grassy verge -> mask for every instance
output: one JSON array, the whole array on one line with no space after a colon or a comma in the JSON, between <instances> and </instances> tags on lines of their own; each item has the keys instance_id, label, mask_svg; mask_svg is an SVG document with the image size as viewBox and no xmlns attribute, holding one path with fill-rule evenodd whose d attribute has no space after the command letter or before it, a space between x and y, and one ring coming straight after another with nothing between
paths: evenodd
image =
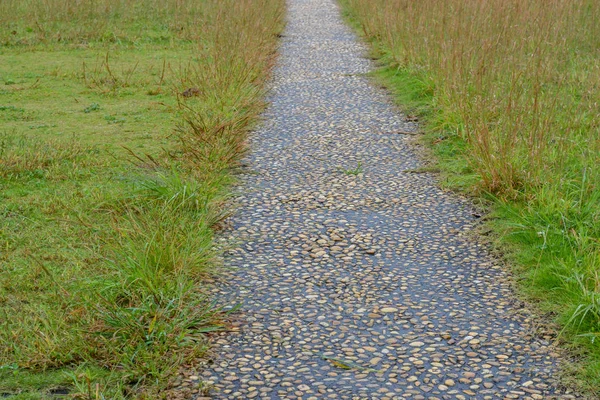
<instances>
[{"instance_id":1,"label":"grassy verge","mask_svg":"<svg viewBox=\"0 0 600 400\"><path fill-rule=\"evenodd\" d=\"M172 0L28 1L6 0L0 4L0 218L0 396L21 399L55 398L63 393L80 398L161 398L177 368L203 354L206 348L205 333L221 328L220 315L205 292L218 268L218 251L212 241L213 233L223 216L233 171L243 153L246 135L263 108L264 83L271 68L283 19L282 0Z\"/></svg>"},{"instance_id":2,"label":"grassy verge","mask_svg":"<svg viewBox=\"0 0 600 400\"><path fill-rule=\"evenodd\" d=\"M511 261L522 293L559 326L557 339L578 355L578 363L570 367L568 378L593 395L598 395L600 384L600 227L600 117L597 104L600 87L600 56L598 52L600 5L592 1L573 2L557 0L547 2L494 0L485 2L470 0L456 2L393 0L340 0L351 21L370 43L383 68L377 75L396 94L399 104L424 118L425 139L436 156L444 183L481 198L491 207L487 224L495 234L496 242Z\"/></svg>"}]
</instances>

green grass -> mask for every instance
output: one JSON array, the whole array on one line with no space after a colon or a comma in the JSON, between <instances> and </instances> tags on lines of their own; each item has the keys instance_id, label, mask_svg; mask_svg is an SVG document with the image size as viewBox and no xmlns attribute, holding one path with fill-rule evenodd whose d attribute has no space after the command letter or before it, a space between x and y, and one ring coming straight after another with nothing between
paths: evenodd
<instances>
[{"instance_id":1,"label":"green grass","mask_svg":"<svg viewBox=\"0 0 600 400\"><path fill-rule=\"evenodd\" d=\"M556 0L542 7L540 2L488 2L465 1L456 4L428 1L423 2L343 0L342 5L350 22L369 42L382 68L374 74L376 80L391 90L397 101L407 112L419 115L422 122L423 140L431 151L443 185L469 194L489 209L484 224L495 246L512 266L520 295L531 302L555 332L556 340L575 357L576 362L564 366L563 381L594 397L600 395L600 223L599 137L600 117L594 105L599 87L593 74L600 62L595 45L598 36L592 32L600 15L600 8L593 2L572 3ZM537 52L528 47L531 42L539 44ZM503 30L504 24L512 24L509 30Z\"/></svg>"},{"instance_id":2,"label":"green grass","mask_svg":"<svg viewBox=\"0 0 600 400\"><path fill-rule=\"evenodd\" d=\"M32 0L27 2L7 1L0 4L0 153L0 301L0 394L17 399L53 398L62 391L84 398L164 398L178 368L203 355L207 347L206 333L223 328L222 314L207 295L212 275L219 273L218 249L213 242L214 232L227 214L228 188L234 180L233 172L245 149L245 138L263 108L264 83L271 68L284 8L279 0L243 1L170 1L136 0L127 4L114 0L80 3Z\"/></svg>"},{"instance_id":3,"label":"green grass","mask_svg":"<svg viewBox=\"0 0 600 400\"><path fill-rule=\"evenodd\" d=\"M339 167L339 170L345 174L349 176L357 176L363 173L364 172L363 163L359 161L357 164L356 168L350 168L346 169Z\"/></svg>"}]
</instances>

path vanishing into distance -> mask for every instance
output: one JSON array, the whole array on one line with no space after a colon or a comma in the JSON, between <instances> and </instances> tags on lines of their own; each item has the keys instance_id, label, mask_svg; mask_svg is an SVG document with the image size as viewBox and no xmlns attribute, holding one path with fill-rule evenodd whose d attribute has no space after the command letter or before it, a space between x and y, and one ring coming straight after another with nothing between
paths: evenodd
<instances>
[{"instance_id":1,"label":"path vanishing into distance","mask_svg":"<svg viewBox=\"0 0 600 400\"><path fill-rule=\"evenodd\" d=\"M215 289L219 304L242 304L242 309L233 316L237 330L215 335L212 362L201 367L198 379L210 384L212 398L268 399L526 399L576 398L557 389L558 355L547 340L533 335L533 321L511 290L509 277L471 231L477 219L468 200L440 189L431 173L413 173L424 165L406 133L417 129L364 74L374 67L354 33L342 21L334 0L289 0L288 21L272 83L271 103L261 127L253 135L245 173L241 176L240 207L231 219L230 238L238 243L225 255L225 264L234 268Z\"/></svg>"}]
</instances>

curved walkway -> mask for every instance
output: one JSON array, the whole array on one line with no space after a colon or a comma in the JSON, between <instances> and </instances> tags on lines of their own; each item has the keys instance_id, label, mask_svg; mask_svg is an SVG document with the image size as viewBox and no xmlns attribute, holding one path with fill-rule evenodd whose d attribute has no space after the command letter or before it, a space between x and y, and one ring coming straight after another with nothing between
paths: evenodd
<instances>
[{"instance_id":1,"label":"curved walkway","mask_svg":"<svg viewBox=\"0 0 600 400\"><path fill-rule=\"evenodd\" d=\"M547 399L561 396L553 383L558 364L550 344L529 333L528 317L514 297L506 275L483 245L467 234L475 221L469 202L438 188L432 175L410 172L423 166L404 132L417 129L392 106L388 97L362 75L373 67L353 32L341 22L338 8L332 0L290 0L289 21L272 87L271 104L261 128L253 135L247 173L242 178L241 208L232 219L232 237L243 242L226 256L226 264L236 268L217 294L223 303L242 301L237 331L215 336L215 360L199 378L212 384L213 398L326 399Z\"/></svg>"}]
</instances>

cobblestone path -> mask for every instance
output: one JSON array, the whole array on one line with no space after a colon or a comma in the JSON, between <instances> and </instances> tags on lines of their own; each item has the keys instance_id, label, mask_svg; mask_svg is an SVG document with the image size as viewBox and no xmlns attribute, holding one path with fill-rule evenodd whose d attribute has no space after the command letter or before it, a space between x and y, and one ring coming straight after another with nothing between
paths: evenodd
<instances>
[{"instance_id":1,"label":"cobblestone path","mask_svg":"<svg viewBox=\"0 0 600 400\"><path fill-rule=\"evenodd\" d=\"M237 331L215 336L213 363L205 367L199 378L210 384L213 398L323 399L527 399L574 398L560 393L554 384L558 357L547 342L529 333L531 322L512 293L507 277L484 246L468 233L476 220L469 202L438 188L432 175L411 172L423 165L405 133L416 129L363 74L374 68L352 31L342 23L338 8L332 0L289 0L289 23L272 85L271 104L261 128L253 134L247 172L242 177L240 208L232 220L231 236L240 244L226 255L226 264L236 268L216 294L223 304L243 303Z\"/></svg>"}]
</instances>

